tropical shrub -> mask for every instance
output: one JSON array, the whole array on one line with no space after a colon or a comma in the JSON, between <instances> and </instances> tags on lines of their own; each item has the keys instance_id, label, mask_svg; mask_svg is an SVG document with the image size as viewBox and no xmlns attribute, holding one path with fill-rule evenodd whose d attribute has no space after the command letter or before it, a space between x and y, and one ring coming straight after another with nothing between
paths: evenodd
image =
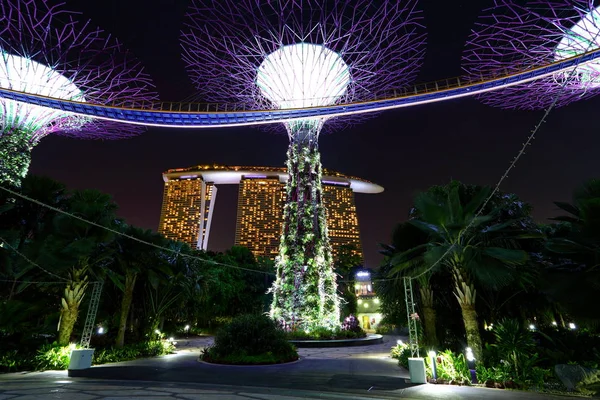
<instances>
[{"instance_id":1,"label":"tropical shrub","mask_svg":"<svg viewBox=\"0 0 600 400\"><path fill-rule=\"evenodd\" d=\"M408 368L408 358L412 355L408 344L404 343L399 343L391 348L391 357L399 361L398 362L399 366L406 368Z\"/></svg>"},{"instance_id":2,"label":"tropical shrub","mask_svg":"<svg viewBox=\"0 0 600 400\"><path fill-rule=\"evenodd\" d=\"M497 324L493 330L495 343L486 346L484 353L484 364L487 368L482 365L477 366L477 376L479 381L489 387L506 388L533 387L541 388L545 383L552 379L553 375L550 370L540 367L540 359L536 351L540 348L536 346L533 332L522 323L513 319L506 319Z\"/></svg>"},{"instance_id":3,"label":"tropical shrub","mask_svg":"<svg viewBox=\"0 0 600 400\"><path fill-rule=\"evenodd\" d=\"M600 336L581 329L576 330L553 327L545 327L534 333L534 336L538 345L536 350L539 354L540 358L540 364L546 368L552 368L557 364L568 364L575 363L587 368L598 369L600 365Z\"/></svg>"},{"instance_id":4,"label":"tropical shrub","mask_svg":"<svg viewBox=\"0 0 600 400\"><path fill-rule=\"evenodd\" d=\"M70 360L71 351L79 347L73 343L66 346L62 346L55 343L43 345L38 351L35 360L37 364L36 369L39 370L64 370L68 368Z\"/></svg>"},{"instance_id":5,"label":"tropical shrub","mask_svg":"<svg viewBox=\"0 0 600 400\"><path fill-rule=\"evenodd\" d=\"M469 385L471 381L471 377L465 356L461 353L456 354L449 350L438 353L435 359L436 362L437 376L438 381L445 383L467 385Z\"/></svg>"},{"instance_id":6,"label":"tropical shrub","mask_svg":"<svg viewBox=\"0 0 600 400\"><path fill-rule=\"evenodd\" d=\"M347 330L338 328L333 330L325 327L316 327L309 331L301 330L293 330L286 333L287 338L290 340L337 340L363 338L366 337L366 332L361 329L357 331L351 330Z\"/></svg>"},{"instance_id":7,"label":"tropical shrub","mask_svg":"<svg viewBox=\"0 0 600 400\"><path fill-rule=\"evenodd\" d=\"M98 349L94 352L93 365L108 363L132 360L139 358L159 356L172 353L175 349L175 347L171 341L148 341L124 346L121 348L113 347L101 349Z\"/></svg>"},{"instance_id":8,"label":"tropical shrub","mask_svg":"<svg viewBox=\"0 0 600 400\"><path fill-rule=\"evenodd\" d=\"M380 323L377 327L376 329L376 333L379 334L385 335L394 333L395 329L395 328L393 325L389 324L384 324Z\"/></svg>"},{"instance_id":9,"label":"tropical shrub","mask_svg":"<svg viewBox=\"0 0 600 400\"><path fill-rule=\"evenodd\" d=\"M294 346L287 341L286 333L272 320L264 315L247 314L236 317L227 325L219 330L215 337L214 345L204 350L201 356L202 360L209 362L229 364L261 364L290 362L298 359L298 355Z\"/></svg>"},{"instance_id":10,"label":"tropical shrub","mask_svg":"<svg viewBox=\"0 0 600 400\"><path fill-rule=\"evenodd\" d=\"M22 370L31 370L35 369L35 364L34 355L15 349L16 350L11 350L0 352L0 373L5 372L12 372Z\"/></svg>"}]
</instances>

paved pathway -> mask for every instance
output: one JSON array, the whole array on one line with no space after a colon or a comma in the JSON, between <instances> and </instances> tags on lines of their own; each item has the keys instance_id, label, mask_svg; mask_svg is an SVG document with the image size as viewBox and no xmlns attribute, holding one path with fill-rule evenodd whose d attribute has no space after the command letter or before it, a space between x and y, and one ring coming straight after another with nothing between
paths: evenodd
<instances>
[{"instance_id":1,"label":"paved pathway","mask_svg":"<svg viewBox=\"0 0 600 400\"><path fill-rule=\"evenodd\" d=\"M382 344L339 348L299 348L300 361L288 364L261 366L231 366L208 364L197 361L201 348L211 344L212 339L203 339L186 342L180 340L177 345L180 350L175 354L166 356L98 366L85 371L83 377L98 379L143 380L165 382L191 382L203 384L212 384L272 387L287 389L307 388L324 391L339 390L395 390L409 387L405 381L409 372L398 366L396 361L389 356L391 348L399 337L386 336Z\"/></svg>"},{"instance_id":2,"label":"paved pathway","mask_svg":"<svg viewBox=\"0 0 600 400\"><path fill-rule=\"evenodd\" d=\"M39 373L20 373L0 375L0 400L9 399L19 400L40 399L86 400L101 399L147 399L155 400L172 399L241 399L288 400L304 398L337 399L390 399L394 398L413 399L509 399L536 400L550 397L531 393L479 388L458 387L443 385L412 385L407 383L408 373L389 357L389 350L399 337L385 336L383 344L348 348L299 349L301 360L295 363L267 366L221 366L202 363L197 361L200 350L211 343L211 339L179 340L177 354L154 358L97 366L85 371L86 378L69 378L65 371L52 371Z\"/></svg>"}]
</instances>

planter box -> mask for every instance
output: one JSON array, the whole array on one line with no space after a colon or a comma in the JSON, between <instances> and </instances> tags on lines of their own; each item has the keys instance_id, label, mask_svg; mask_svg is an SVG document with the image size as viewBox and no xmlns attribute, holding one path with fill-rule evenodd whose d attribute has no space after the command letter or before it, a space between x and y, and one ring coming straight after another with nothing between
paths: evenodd
<instances>
[{"instance_id":1,"label":"planter box","mask_svg":"<svg viewBox=\"0 0 600 400\"><path fill-rule=\"evenodd\" d=\"M416 384L422 384L427 383L425 366L423 358L408 358L408 368L409 370L411 383Z\"/></svg>"},{"instance_id":2,"label":"planter box","mask_svg":"<svg viewBox=\"0 0 600 400\"><path fill-rule=\"evenodd\" d=\"M90 368L92 363L93 353L94 355L94 349L76 349L71 351L70 361L68 369L69 371L68 375L71 376L71 371L76 371Z\"/></svg>"}]
</instances>

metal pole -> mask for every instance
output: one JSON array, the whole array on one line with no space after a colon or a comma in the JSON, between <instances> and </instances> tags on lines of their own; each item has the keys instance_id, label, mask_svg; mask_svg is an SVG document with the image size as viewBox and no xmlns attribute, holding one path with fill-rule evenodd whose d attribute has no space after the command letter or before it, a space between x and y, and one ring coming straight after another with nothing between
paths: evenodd
<instances>
[{"instance_id":1,"label":"metal pole","mask_svg":"<svg viewBox=\"0 0 600 400\"><path fill-rule=\"evenodd\" d=\"M89 348L91 338L95 324L96 317L99 306L103 284L103 281L96 281L93 285L88 311L82 334L81 342L81 346L85 348Z\"/></svg>"},{"instance_id":2,"label":"metal pole","mask_svg":"<svg viewBox=\"0 0 600 400\"><path fill-rule=\"evenodd\" d=\"M406 276L404 279L405 298L407 311L407 315L409 335L409 345L411 352L411 357L419 357L418 332L415 309L413 294L412 282L412 278Z\"/></svg>"}]
</instances>

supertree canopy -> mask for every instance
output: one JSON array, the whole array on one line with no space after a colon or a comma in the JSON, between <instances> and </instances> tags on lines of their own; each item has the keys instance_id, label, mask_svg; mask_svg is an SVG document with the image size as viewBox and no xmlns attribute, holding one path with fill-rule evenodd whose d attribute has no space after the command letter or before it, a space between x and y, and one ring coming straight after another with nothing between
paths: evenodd
<instances>
[{"instance_id":1,"label":"supertree canopy","mask_svg":"<svg viewBox=\"0 0 600 400\"><path fill-rule=\"evenodd\" d=\"M46 1L12 0L0 0L0 86L4 88L68 100L118 105L140 105L142 101L154 100L157 96L151 89L151 83L138 62L117 42L109 37L104 38L101 30L90 28L90 23L78 23L75 14L64 10L61 5L49 6ZM0 102L0 184L19 185L21 180L27 173L31 158L31 150L45 136L52 133L81 138L110 139L128 137L140 132L140 127L96 120L62 111L14 101L2 98Z\"/></svg>"},{"instance_id":2,"label":"supertree canopy","mask_svg":"<svg viewBox=\"0 0 600 400\"><path fill-rule=\"evenodd\" d=\"M594 7L593 0L565 0L533 1L525 5L520 5L508 0L497 0L494 7L486 11L470 36L463 58L463 66L469 77L474 80L496 77L552 63L597 49L600 45L600 8ZM558 72L553 76L486 93L478 97L485 103L504 108L529 109L543 109L556 102L555 106L564 106L574 101L592 96L600 93L600 62L596 60L585 64L578 65L575 71Z\"/></svg>"},{"instance_id":3,"label":"supertree canopy","mask_svg":"<svg viewBox=\"0 0 600 400\"><path fill-rule=\"evenodd\" d=\"M182 39L184 58L191 77L206 100L223 103L244 103L248 109L261 109L307 107L373 99L378 93L408 85L415 76L423 56L424 35L414 0L193 0ZM322 199L321 168L318 138L326 119L315 118L289 121L284 124L290 140L287 155L288 178L286 189L283 230L276 264L277 276L272 288L273 298L270 313L274 319L295 329L309 330L316 326L334 328L339 326L339 300Z\"/></svg>"}]
</instances>

